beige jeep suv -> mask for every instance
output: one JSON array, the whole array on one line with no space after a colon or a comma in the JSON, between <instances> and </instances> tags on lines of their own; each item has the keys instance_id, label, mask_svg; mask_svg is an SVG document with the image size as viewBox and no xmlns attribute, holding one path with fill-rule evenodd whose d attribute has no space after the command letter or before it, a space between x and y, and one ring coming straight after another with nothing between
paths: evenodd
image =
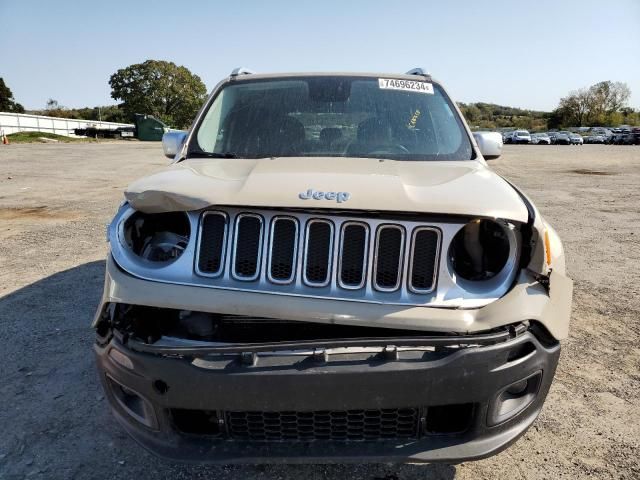
<instances>
[{"instance_id":1,"label":"beige jeep suv","mask_svg":"<svg viewBox=\"0 0 640 480\"><path fill-rule=\"evenodd\" d=\"M562 339L567 337L572 291L560 239L524 194L488 168L482 154L497 156L502 145L490 133L473 136L443 87L419 68L405 74L320 73L259 75L239 68L217 85L188 132L169 132L162 142L173 162L166 170L133 183L108 230L110 246L104 292L94 320L96 361L114 416L137 441L161 457L206 462L335 461L458 461L484 457L500 451L521 436L538 416L554 376Z\"/></svg>"}]
</instances>

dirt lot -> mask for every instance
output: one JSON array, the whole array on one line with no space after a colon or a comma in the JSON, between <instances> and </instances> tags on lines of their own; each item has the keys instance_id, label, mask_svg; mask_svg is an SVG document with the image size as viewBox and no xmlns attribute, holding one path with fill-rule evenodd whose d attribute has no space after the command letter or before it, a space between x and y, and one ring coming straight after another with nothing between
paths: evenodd
<instances>
[{"instance_id":1,"label":"dirt lot","mask_svg":"<svg viewBox=\"0 0 640 480\"><path fill-rule=\"evenodd\" d=\"M565 342L557 376L541 416L526 436L505 452L487 460L459 465L189 466L161 462L135 445L112 420L96 377L91 350L94 335L88 325L100 295L106 249L105 226L122 198L122 190L130 180L161 168L165 163L158 144L113 143L73 145L0 145L0 478L202 478L387 479L455 479L633 478L640 478L640 257L640 147L583 146L506 146L504 156L491 165L527 192L564 240L570 276L576 280L571 338Z\"/></svg>"}]
</instances>

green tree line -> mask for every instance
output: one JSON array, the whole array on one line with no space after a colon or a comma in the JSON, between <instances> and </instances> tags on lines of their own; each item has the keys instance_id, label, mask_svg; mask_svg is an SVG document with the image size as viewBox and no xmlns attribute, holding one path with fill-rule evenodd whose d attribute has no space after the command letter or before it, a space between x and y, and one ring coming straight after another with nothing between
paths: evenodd
<instances>
[{"instance_id":1,"label":"green tree line","mask_svg":"<svg viewBox=\"0 0 640 480\"><path fill-rule=\"evenodd\" d=\"M514 127L531 130L543 130L547 129L547 123L550 114L547 112L528 110L494 104L478 102L479 103L458 103L459 108L472 129L497 129Z\"/></svg>"}]
</instances>

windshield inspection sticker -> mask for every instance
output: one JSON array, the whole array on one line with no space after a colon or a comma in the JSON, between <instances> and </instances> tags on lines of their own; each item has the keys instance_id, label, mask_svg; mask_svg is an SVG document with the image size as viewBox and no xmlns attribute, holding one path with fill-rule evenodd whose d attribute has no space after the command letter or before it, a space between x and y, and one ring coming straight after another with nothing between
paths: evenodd
<instances>
[{"instance_id":1,"label":"windshield inspection sticker","mask_svg":"<svg viewBox=\"0 0 640 480\"><path fill-rule=\"evenodd\" d=\"M391 79L379 78L379 89L386 89L407 91L430 94L434 94L433 86L431 83L418 81L408 80Z\"/></svg>"}]
</instances>

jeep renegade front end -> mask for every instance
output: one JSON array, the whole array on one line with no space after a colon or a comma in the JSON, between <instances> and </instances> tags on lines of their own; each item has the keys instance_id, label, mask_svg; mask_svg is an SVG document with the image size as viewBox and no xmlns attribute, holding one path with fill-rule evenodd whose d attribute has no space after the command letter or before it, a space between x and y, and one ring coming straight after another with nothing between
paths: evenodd
<instances>
[{"instance_id":1,"label":"jeep renegade front end","mask_svg":"<svg viewBox=\"0 0 640 480\"><path fill-rule=\"evenodd\" d=\"M198 462L437 461L454 462L493 455L519 438L538 416L554 376L562 339L567 337L572 290L559 237L523 193L488 168L482 154L491 151L493 135L474 137L442 86L419 68L406 74L288 74L258 75L240 68L215 88L188 133L166 133L163 145L174 161L166 170L133 183L108 230L109 246L104 293L95 317L97 365L114 415L135 440L160 456Z\"/></svg>"}]
</instances>

